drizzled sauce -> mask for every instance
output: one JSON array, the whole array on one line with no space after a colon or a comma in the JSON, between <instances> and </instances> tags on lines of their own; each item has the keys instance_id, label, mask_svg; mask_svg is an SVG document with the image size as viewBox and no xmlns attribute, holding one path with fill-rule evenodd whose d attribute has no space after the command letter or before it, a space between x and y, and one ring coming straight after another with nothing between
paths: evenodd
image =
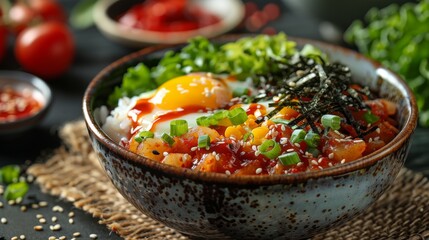
<instances>
[{"instance_id":1,"label":"drizzled sauce","mask_svg":"<svg viewBox=\"0 0 429 240\"><path fill-rule=\"evenodd\" d=\"M0 121L11 121L19 119L28 117L35 114L37 112L42 108L42 104L37 100L33 96L31 90L25 89L22 91L18 91L6 86L7 87L0 87Z\"/></svg>"}]
</instances>

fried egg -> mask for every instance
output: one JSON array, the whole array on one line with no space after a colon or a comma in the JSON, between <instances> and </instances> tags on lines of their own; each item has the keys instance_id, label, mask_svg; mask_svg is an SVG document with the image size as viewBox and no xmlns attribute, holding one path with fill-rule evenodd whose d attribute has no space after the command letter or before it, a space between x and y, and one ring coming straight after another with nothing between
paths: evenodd
<instances>
[{"instance_id":1,"label":"fried egg","mask_svg":"<svg viewBox=\"0 0 429 240\"><path fill-rule=\"evenodd\" d=\"M252 89L250 82L239 82L230 78L215 76L211 74L201 73L195 73L177 77L166 82L153 91L141 94L131 105L133 106L128 112L128 117L131 121L131 135L141 131L150 131L154 133L156 137L160 137L164 133L169 133L170 129L170 121L177 119L185 119L188 123L188 127L193 127L197 126L196 119L209 113L214 110L225 108L230 104L233 97L233 91L239 83L241 87Z\"/></svg>"}]
</instances>

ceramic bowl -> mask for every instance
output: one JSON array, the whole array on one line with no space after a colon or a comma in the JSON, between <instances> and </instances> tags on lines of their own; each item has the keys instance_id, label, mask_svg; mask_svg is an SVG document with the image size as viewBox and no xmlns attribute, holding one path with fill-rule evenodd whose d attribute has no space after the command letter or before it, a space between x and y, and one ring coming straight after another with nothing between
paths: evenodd
<instances>
[{"instance_id":1,"label":"ceramic bowl","mask_svg":"<svg viewBox=\"0 0 429 240\"><path fill-rule=\"evenodd\" d=\"M121 14L134 5L143 2L140 0L99 0L94 7L94 21L99 30L106 36L114 41L130 47L142 47L155 44L169 44L184 43L190 38L197 36L204 36L208 38L218 36L231 30L237 26L242 20L244 16L244 8L243 3L239 0L191 0L190 2L197 5L203 9L220 17L220 22L194 30L189 31L171 32L160 32L143 30L124 26L118 23L115 19Z\"/></svg>"},{"instance_id":2,"label":"ceramic bowl","mask_svg":"<svg viewBox=\"0 0 429 240\"><path fill-rule=\"evenodd\" d=\"M166 48L158 47L147 48L127 56L113 63L100 72L89 85L84 96L83 110L91 141L103 168L112 182L123 196L146 215L190 237L205 239L294 239L307 238L344 222L361 213L379 198L394 180L405 161L410 144L410 138L416 126L417 113L415 100L410 90L398 75L355 52L336 46L314 41L292 38L301 46L306 43L311 43L320 48L333 59L349 65L356 81L378 92L383 97L395 102L398 106L398 119L400 131L394 140L381 149L356 161L319 171L277 176L230 176L225 174L197 172L165 165L130 152L113 142L102 130L94 114L94 109L106 103L106 97L120 81L127 68L141 61L151 65L168 50L178 50L180 46ZM218 40L223 42L235 40L240 36L229 36Z\"/></svg>"},{"instance_id":3,"label":"ceramic bowl","mask_svg":"<svg viewBox=\"0 0 429 240\"><path fill-rule=\"evenodd\" d=\"M25 91L29 93L42 107L36 112L28 116L11 120L0 120L0 137L9 137L12 135L18 135L35 126L43 120L47 113L52 101L52 94L48 85L41 79L33 75L24 72L16 71L6 71L0 70L0 89L11 88L15 91L21 93Z\"/></svg>"}]
</instances>

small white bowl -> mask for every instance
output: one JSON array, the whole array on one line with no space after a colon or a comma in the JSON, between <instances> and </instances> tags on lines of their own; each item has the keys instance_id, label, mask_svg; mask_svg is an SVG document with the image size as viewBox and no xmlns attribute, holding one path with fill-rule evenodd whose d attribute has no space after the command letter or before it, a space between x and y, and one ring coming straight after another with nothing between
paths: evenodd
<instances>
[{"instance_id":1,"label":"small white bowl","mask_svg":"<svg viewBox=\"0 0 429 240\"><path fill-rule=\"evenodd\" d=\"M36 112L25 117L4 121L0 121L0 138L6 136L18 135L36 126L43 120L47 113L52 101L52 92L48 85L41 79L31 74L18 71L8 71L0 70L0 88L9 87L18 92L30 91L32 97L38 101L41 106Z\"/></svg>"},{"instance_id":2,"label":"small white bowl","mask_svg":"<svg viewBox=\"0 0 429 240\"><path fill-rule=\"evenodd\" d=\"M94 7L94 18L95 24L102 33L107 37L126 46L133 47L142 47L155 44L172 44L183 43L196 36L203 36L209 38L217 36L227 32L236 27L242 20L244 16L244 6L241 0L191 0L190 3L197 5L209 12L216 15L220 18L220 22L194 30L173 32L163 32L149 31L125 26L117 22L115 18L140 1L99 0Z\"/></svg>"}]
</instances>

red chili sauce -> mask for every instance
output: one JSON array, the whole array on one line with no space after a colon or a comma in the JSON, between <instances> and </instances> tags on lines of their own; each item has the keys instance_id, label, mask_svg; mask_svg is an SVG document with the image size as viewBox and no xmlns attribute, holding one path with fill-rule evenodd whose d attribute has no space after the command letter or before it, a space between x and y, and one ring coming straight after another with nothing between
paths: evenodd
<instances>
[{"instance_id":1,"label":"red chili sauce","mask_svg":"<svg viewBox=\"0 0 429 240\"><path fill-rule=\"evenodd\" d=\"M118 23L135 28L152 31L165 32L188 31L197 29L218 23L220 20L219 16L214 15L195 5L187 4L187 0L148 0L131 8L118 18Z\"/></svg>"},{"instance_id":2,"label":"red chili sauce","mask_svg":"<svg viewBox=\"0 0 429 240\"><path fill-rule=\"evenodd\" d=\"M17 119L24 118L28 117L34 114L41 109L42 106L40 102L35 99L32 95L31 91L27 91L25 90L21 91L17 91L12 88L8 87L0 87L0 121L12 121Z\"/></svg>"}]
</instances>

